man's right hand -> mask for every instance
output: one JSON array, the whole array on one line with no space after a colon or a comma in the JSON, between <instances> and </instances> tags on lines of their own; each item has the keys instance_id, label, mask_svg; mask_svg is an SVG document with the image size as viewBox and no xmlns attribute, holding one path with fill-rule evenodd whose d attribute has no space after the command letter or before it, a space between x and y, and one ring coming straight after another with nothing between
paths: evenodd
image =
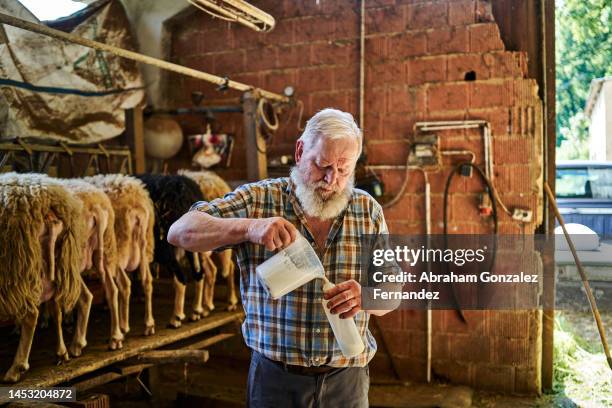
<instances>
[{"instance_id":1,"label":"man's right hand","mask_svg":"<svg viewBox=\"0 0 612 408\"><path fill-rule=\"evenodd\" d=\"M264 245L267 250L272 251L286 247L296 239L298 232L295 226L285 219L281 217L270 217L272 218L255 219L251 219L247 231L247 238L250 242L261 245Z\"/></svg>"}]
</instances>

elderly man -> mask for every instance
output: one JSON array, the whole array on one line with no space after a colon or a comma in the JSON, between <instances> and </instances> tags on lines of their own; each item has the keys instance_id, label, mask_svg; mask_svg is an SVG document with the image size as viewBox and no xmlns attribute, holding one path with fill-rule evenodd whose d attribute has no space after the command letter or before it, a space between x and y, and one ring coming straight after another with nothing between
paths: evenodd
<instances>
[{"instance_id":1,"label":"elderly man","mask_svg":"<svg viewBox=\"0 0 612 408\"><path fill-rule=\"evenodd\" d=\"M368 328L369 314L383 314L388 311L361 311L360 261L362 235L387 234L387 228L381 207L370 195L353 187L355 166L362 149L362 135L351 114L332 109L325 109L312 116L296 145L295 156L296 164L288 178L270 179L244 185L221 199L198 203L169 229L168 240L171 244L193 251L207 251L227 247L235 248L241 276L241 295L246 317L242 327L245 343L253 351L248 377L247 405L255 407L364 407L368 406L369 373L368 364L376 350L376 342ZM323 294L321 280L312 281L277 300L271 298L256 277L256 266L293 241L298 233L303 235L315 249L324 267L327 278L338 285ZM322 298L327 299L331 312L339 314L341 318L354 318L365 345L364 352L352 358L344 357L335 340L321 303Z\"/></svg>"}]
</instances>

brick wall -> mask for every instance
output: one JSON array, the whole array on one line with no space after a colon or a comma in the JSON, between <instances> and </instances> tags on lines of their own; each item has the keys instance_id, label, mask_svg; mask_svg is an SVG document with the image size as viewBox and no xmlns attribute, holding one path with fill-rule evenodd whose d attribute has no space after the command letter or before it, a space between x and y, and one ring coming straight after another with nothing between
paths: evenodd
<instances>
[{"instance_id":1,"label":"brick wall","mask_svg":"<svg viewBox=\"0 0 612 408\"><path fill-rule=\"evenodd\" d=\"M404 164L414 122L425 120L484 119L492 124L495 181L503 200L510 207L519 206L533 209L537 217L524 230L530 234L541 221L541 192L538 186L542 171L541 105L534 80L526 78L527 66L525 53L506 51L488 2L472 0L422 1L412 0L369 0L366 12L366 49L365 140L369 164ZM172 59L179 63L277 92L289 84L295 87L298 98L304 102L304 119L330 105L357 115L359 72L359 2L352 0L311 0L253 1L254 4L275 16L278 26L269 34L258 34L245 28L212 19L198 11L177 25L172 36ZM538 392L540 387L541 320L538 312L507 312L479 311L467 312L468 325L461 323L453 311L435 311L433 318L433 368L435 376L457 383L511 392ZM391 375L391 356L403 379L423 380L425 371L425 313L399 310L377 320L388 350L381 346L373 364L373 371L380 379ZM455 180L450 211L450 230L454 233L489 233L492 225L478 217L477 206L481 184L475 179ZM392 233L423 233L424 224L422 175L410 171L411 182L397 205L384 211ZM223 103L240 96L236 92L219 93L213 86L171 75L168 99L178 106L190 106L190 91L203 90L209 102ZM224 130L236 133L237 137L233 168L221 173L228 179L246 178L241 116L234 114L219 115ZM441 148L471 149L476 153L476 164L483 165L483 148L479 131L441 132ZM431 181L433 233L442 232L442 192L453 161L445 158L443 169L429 175ZM298 132L295 111L288 123L286 114L269 150L269 155L292 154ZM388 191L397 192L405 175L402 171L389 170L380 173ZM500 214L500 232L521 233L507 215ZM197 118L184 118L183 125L187 132L200 130L201 125Z\"/></svg>"}]
</instances>

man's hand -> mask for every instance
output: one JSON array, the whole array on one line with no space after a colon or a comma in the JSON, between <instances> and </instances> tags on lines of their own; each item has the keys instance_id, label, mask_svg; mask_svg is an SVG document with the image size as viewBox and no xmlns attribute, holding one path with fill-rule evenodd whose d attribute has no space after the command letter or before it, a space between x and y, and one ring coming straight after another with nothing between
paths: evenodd
<instances>
[{"instance_id":1,"label":"man's hand","mask_svg":"<svg viewBox=\"0 0 612 408\"><path fill-rule=\"evenodd\" d=\"M326 304L332 314L340 313L340 318L351 318L357 314L361 309L361 285L353 279L346 281L338 284L324 293L324 299L330 301Z\"/></svg>"},{"instance_id":2,"label":"man's hand","mask_svg":"<svg viewBox=\"0 0 612 408\"><path fill-rule=\"evenodd\" d=\"M292 243L297 237L298 232L295 226L285 219L281 217L270 217L272 218L254 219L250 220L250 224L247 230L247 240L253 243L265 246L267 250L271 251L283 248Z\"/></svg>"}]
</instances>

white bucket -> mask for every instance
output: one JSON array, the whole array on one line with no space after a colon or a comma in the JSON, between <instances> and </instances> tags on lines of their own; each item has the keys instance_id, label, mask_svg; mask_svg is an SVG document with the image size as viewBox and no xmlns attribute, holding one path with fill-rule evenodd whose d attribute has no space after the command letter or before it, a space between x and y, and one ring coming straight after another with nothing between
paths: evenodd
<instances>
[{"instance_id":1,"label":"white bucket","mask_svg":"<svg viewBox=\"0 0 612 408\"><path fill-rule=\"evenodd\" d=\"M273 299L277 299L310 281L316 278L322 278L324 275L324 269L316 253L310 244L302 235L298 234L298 236L294 242L287 247L283 249L260 265L256 267L257 276L265 287Z\"/></svg>"}]
</instances>

